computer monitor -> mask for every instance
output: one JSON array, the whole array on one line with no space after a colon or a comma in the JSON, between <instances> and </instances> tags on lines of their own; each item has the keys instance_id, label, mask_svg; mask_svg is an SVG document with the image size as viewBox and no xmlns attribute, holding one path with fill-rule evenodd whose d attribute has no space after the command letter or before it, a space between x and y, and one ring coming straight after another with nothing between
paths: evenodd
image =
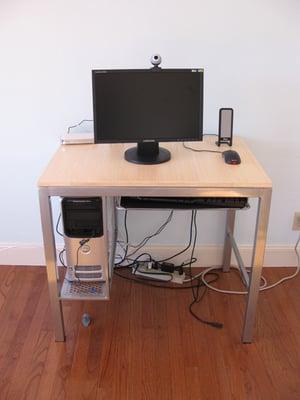
<instances>
[{"instance_id":1,"label":"computer monitor","mask_svg":"<svg viewBox=\"0 0 300 400\"><path fill-rule=\"evenodd\" d=\"M138 143L137 147L128 149L125 153L125 159L131 162L143 164L155 164L167 161L171 158L170 152L166 149L159 147L159 142L178 141L187 141L202 140L203 118L203 69L166 69L154 68L147 70L92 70L93 96L94 132L95 143Z\"/></svg>"}]
</instances>

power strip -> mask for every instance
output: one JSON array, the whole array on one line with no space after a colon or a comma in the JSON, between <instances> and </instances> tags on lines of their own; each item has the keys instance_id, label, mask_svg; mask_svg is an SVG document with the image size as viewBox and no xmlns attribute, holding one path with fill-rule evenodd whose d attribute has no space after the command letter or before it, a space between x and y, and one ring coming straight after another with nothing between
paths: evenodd
<instances>
[{"instance_id":1,"label":"power strip","mask_svg":"<svg viewBox=\"0 0 300 400\"><path fill-rule=\"evenodd\" d=\"M179 284L183 284L183 282L185 278L185 273L181 274L180 274L176 271L172 273L162 272L163 271L157 269L149 268L147 262L143 263L139 263L138 267L136 268L132 268L132 274L144 277L149 279L153 279L166 282L170 282Z\"/></svg>"}]
</instances>

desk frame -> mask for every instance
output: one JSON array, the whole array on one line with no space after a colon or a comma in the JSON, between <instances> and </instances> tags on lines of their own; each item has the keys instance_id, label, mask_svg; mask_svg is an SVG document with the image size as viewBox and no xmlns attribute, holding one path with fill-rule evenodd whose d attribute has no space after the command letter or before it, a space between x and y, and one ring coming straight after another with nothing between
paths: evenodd
<instances>
[{"instance_id":1,"label":"desk frame","mask_svg":"<svg viewBox=\"0 0 300 400\"><path fill-rule=\"evenodd\" d=\"M106 197L129 196L159 196L182 197L239 197L258 198L257 214L252 257L250 278L242 337L243 344L252 342L258 296L265 249L272 188L220 188L162 187L69 187L39 187L39 194L40 207L43 235L46 263L51 305L54 323L55 341L65 341L65 333L62 306L62 300L60 297L60 286L57 273L56 250L54 232L54 225L52 215L51 196L72 197L86 197L93 196ZM232 248L232 243L229 236L234 233L235 211L228 209L227 216L224 244L223 263L223 271L228 271L230 267Z\"/></svg>"}]
</instances>

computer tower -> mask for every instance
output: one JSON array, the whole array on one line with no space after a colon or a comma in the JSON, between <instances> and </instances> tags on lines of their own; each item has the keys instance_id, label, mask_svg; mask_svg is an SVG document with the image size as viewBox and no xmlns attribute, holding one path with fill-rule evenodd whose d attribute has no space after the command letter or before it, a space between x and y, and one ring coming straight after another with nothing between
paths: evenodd
<instances>
[{"instance_id":1,"label":"computer tower","mask_svg":"<svg viewBox=\"0 0 300 400\"><path fill-rule=\"evenodd\" d=\"M109 270L109 254L106 222L104 216L104 208L105 200L100 197L94 197L76 198L66 197L61 200L62 221L65 245L67 271L65 276L68 281L87 282L109 282L110 275Z\"/></svg>"}]
</instances>

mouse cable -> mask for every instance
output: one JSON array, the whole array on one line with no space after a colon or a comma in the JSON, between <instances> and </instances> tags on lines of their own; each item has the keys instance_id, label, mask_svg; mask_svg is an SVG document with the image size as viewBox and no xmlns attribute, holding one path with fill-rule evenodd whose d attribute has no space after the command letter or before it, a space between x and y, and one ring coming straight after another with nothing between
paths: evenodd
<instances>
[{"instance_id":1,"label":"mouse cable","mask_svg":"<svg viewBox=\"0 0 300 400\"><path fill-rule=\"evenodd\" d=\"M197 149L190 147L185 144L185 142L182 143L182 144L184 148L195 152L204 152L217 153L221 154L224 152L222 151L215 150L201 149Z\"/></svg>"}]
</instances>

